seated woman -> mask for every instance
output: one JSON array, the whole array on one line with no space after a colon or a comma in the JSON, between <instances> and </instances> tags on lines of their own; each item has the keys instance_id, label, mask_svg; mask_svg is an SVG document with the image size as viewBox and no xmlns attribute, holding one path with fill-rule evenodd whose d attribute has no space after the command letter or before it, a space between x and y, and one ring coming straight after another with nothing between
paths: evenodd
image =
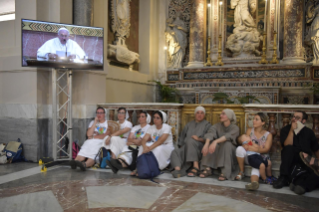
<instances>
[{"instance_id":1,"label":"seated woman","mask_svg":"<svg viewBox=\"0 0 319 212\"><path fill-rule=\"evenodd\" d=\"M263 113L258 113L254 116L253 123L253 127L246 130L246 135L250 136L251 140L256 141L253 143L259 143L247 147L247 151L255 152L260 154L266 161L270 159L269 155L269 151L271 147L272 143L272 135L266 130L268 125L268 116ZM236 155L240 170L238 174L235 179L240 181L244 175L244 163L249 164L246 151L243 146L238 146L236 150ZM259 182L258 184L260 173L263 178L266 178L266 173L261 168L262 174L258 168L252 168L251 175L251 183L246 185L246 189L255 190L259 188ZM267 182L271 183L275 178L267 178ZM267 169L268 175L271 175L271 170ZM269 167L271 168L271 163Z\"/></svg>"},{"instance_id":2,"label":"seated woman","mask_svg":"<svg viewBox=\"0 0 319 212\"><path fill-rule=\"evenodd\" d=\"M199 105L195 110L195 119L187 124L182 131L178 140L178 145L181 148L173 150L171 157L171 166L175 169L172 173L174 178L185 176L188 170L188 176L191 177L198 176L199 172L199 162L202 156L201 151L204 145L205 139L204 141L204 136L207 132L211 125L208 121L205 120L205 108Z\"/></svg>"},{"instance_id":3,"label":"seated woman","mask_svg":"<svg viewBox=\"0 0 319 212\"><path fill-rule=\"evenodd\" d=\"M207 133L204 137L206 140L205 144L202 150L203 156L202 162L201 166L203 170L199 176L203 178L212 175L212 171L211 168L215 169L219 168L221 169L221 173L218 180L223 181L229 179L234 179L238 171L238 167L235 155L235 152L237 144L236 140L239 135L239 129L236 123L236 117L232 109L224 109L220 115L220 122L211 126Z\"/></svg>"},{"instance_id":4,"label":"seated woman","mask_svg":"<svg viewBox=\"0 0 319 212\"><path fill-rule=\"evenodd\" d=\"M142 145L139 149L139 155L152 151L158 163L160 171L168 166L170 162L170 158L171 154L174 149L172 135L171 130L171 126L165 123L167 120L167 114L162 111L155 111L153 117L153 121L154 125L151 126L148 130L142 141Z\"/></svg>"},{"instance_id":5,"label":"seated woman","mask_svg":"<svg viewBox=\"0 0 319 212\"><path fill-rule=\"evenodd\" d=\"M138 122L139 120L139 125L134 126L131 131L127 141L126 146L124 146L121 153L119 154L118 159L113 159L113 157L110 161L106 161L108 165L112 170L115 174L119 170L123 168L129 167L132 170L136 169L135 168L136 164L132 164L132 163L136 163L136 159L137 153L134 157L135 152L133 151L137 151L139 146L143 144L141 142L146 133L150 126L149 124L151 121L151 117L146 111L142 111L139 115ZM134 172L131 174L134 175Z\"/></svg>"},{"instance_id":6,"label":"seated woman","mask_svg":"<svg viewBox=\"0 0 319 212\"><path fill-rule=\"evenodd\" d=\"M81 149L75 159L75 160L70 161L70 164L72 169L76 169L77 165L83 171L85 171L87 167L91 167L95 164L94 160L101 146L103 145L104 139L108 134L109 132L107 131L108 127L107 121L105 118L105 111L103 107L98 107L96 111L96 116L94 120L90 123L88 128L87 133L88 140L85 141L81 148Z\"/></svg>"},{"instance_id":7,"label":"seated woman","mask_svg":"<svg viewBox=\"0 0 319 212\"><path fill-rule=\"evenodd\" d=\"M106 149L110 149L111 153L111 158L116 159L119 154L120 154L122 150L126 145L128 136L129 136L132 126L132 122L125 120L129 118L129 117L128 113L124 107L120 107L118 110L118 121L117 121L120 125L120 130L115 132L105 140L104 146Z\"/></svg>"}]
</instances>

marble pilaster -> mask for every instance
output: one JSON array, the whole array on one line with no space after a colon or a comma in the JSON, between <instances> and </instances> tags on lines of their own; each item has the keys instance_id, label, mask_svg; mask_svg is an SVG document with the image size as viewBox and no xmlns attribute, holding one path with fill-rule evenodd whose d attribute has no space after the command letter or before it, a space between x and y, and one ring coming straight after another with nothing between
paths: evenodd
<instances>
[{"instance_id":1,"label":"marble pilaster","mask_svg":"<svg viewBox=\"0 0 319 212\"><path fill-rule=\"evenodd\" d=\"M92 0L75 0L77 1L73 1L73 23L77 25L86 26L93 26L93 15L94 1Z\"/></svg>"},{"instance_id":2,"label":"marble pilaster","mask_svg":"<svg viewBox=\"0 0 319 212\"><path fill-rule=\"evenodd\" d=\"M188 67L203 67L205 54L204 55L205 47L204 49L205 43L204 45L205 32L206 32L205 28L206 24L205 21L206 9L205 0L194 0L191 12L190 29L189 47L190 51Z\"/></svg>"},{"instance_id":3,"label":"marble pilaster","mask_svg":"<svg viewBox=\"0 0 319 212\"><path fill-rule=\"evenodd\" d=\"M303 24L303 15L302 11L304 10L303 5L304 4L302 0L285 0L284 15L284 36L283 59L283 63L305 63L302 52L303 46L302 36Z\"/></svg>"}]
</instances>

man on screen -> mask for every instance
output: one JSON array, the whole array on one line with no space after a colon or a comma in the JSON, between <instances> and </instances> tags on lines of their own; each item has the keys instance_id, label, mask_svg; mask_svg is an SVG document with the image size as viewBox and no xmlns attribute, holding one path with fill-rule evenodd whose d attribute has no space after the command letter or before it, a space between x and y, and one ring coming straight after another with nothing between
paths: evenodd
<instances>
[{"instance_id":1,"label":"man on screen","mask_svg":"<svg viewBox=\"0 0 319 212\"><path fill-rule=\"evenodd\" d=\"M86 55L85 53L79 45L74 41L69 39L70 35L69 30L63 27L58 30L58 37L50 40L46 42L38 49L37 53L37 57L40 58L49 59L54 60L59 58L78 59L84 59Z\"/></svg>"}]
</instances>

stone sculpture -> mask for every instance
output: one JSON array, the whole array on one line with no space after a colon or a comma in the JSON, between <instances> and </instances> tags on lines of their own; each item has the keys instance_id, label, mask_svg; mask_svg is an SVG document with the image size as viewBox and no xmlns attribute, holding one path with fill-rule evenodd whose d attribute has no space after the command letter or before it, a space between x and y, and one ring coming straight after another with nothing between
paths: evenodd
<instances>
[{"instance_id":1,"label":"stone sculpture","mask_svg":"<svg viewBox=\"0 0 319 212\"><path fill-rule=\"evenodd\" d=\"M108 44L108 58L111 60L129 65L140 62L139 54L129 50L125 43L126 38L128 38L130 34L130 4L131 0L111 0L111 25L112 31L115 35L115 40L112 44Z\"/></svg>"},{"instance_id":2,"label":"stone sculpture","mask_svg":"<svg viewBox=\"0 0 319 212\"><path fill-rule=\"evenodd\" d=\"M185 50L187 45L186 33L187 33L186 27L184 22L177 16L175 20L171 19L170 17L167 21L167 28L165 32L166 41L168 46L167 53L168 51L168 69L175 69L182 68L182 62L185 54Z\"/></svg>"},{"instance_id":3,"label":"stone sculpture","mask_svg":"<svg viewBox=\"0 0 319 212\"><path fill-rule=\"evenodd\" d=\"M226 44L226 49L232 52L232 57L236 57L247 58L261 55L261 53L258 49L260 42L262 38L257 30L256 25L251 14L256 11L256 0L231 0L231 9L235 9L234 14L234 25L233 34L228 37Z\"/></svg>"},{"instance_id":4,"label":"stone sculpture","mask_svg":"<svg viewBox=\"0 0 319 212\"><path fill-rule=\"evenodd\" d=\"M318 32L319 26L319 5L315 6L313 1L309 1L307 5L306 6L306 21L308 24L311 23L311 26L305 39L305 44L312 47L313 55L313 62L312 60L313 65L319 65L319 30Z\"/></svg>"}]
</instances>

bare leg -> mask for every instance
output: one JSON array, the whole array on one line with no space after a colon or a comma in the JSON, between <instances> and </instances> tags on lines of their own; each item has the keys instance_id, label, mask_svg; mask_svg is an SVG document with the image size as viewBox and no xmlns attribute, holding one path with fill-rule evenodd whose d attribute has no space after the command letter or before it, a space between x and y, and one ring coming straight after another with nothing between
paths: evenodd
<instances>
[{"instance_id":1,"label":"bare leg","mask_svg":"<svg viewBox=\"0 0 319 212\"><path fill-rule=\"evenodd\" d=\"M268 160L268 167L266 168L266 172L267 176L271 177L272 175L272 165L270 160Z\"/></svg>"},{"instance_id":2,"label":"bare leg","mask_svg":"<svg viewBox=\"0 0 319 212\"><path fill-rule=\"evenodd\" d=\"M123 160L125 160L123 159L121 160L120 160L119 160L123 168L126 168L128 166L122 161Z\"/></svg>"},{"instance_id":3,"label":"bare leg","mask_svg":"<svg viewBox=\"0 0 319 212\"><path fill-rule=\"evenodd\" d=\"M258 182L259 180L259 176L255 175L251 175L251 182Z\"/></svg>"},{"instance_id":4,"label":"bare leg","mask_svg":"<svg viewBox=\"0 0 319 212\"><path fill-rule=\"evenodd\" d=\"M111 156L113 159L116 159L116 157L114 153L112 151Z\"/></svg>"},{"instance_id":5,"label":"bare leg","mask_svg":"<svg viewBox=\"0 0 319 212\"><path fill-rule=\"evenodd\" d=\"M89 158L88 159L85 163L87 168L92 166L96 163L95 162L93 159Z\"/></svg>"},{"instance_id":6,"label":"bare leg","mask_svg":"<svg viewBox=\"0 0 319 212\"><path fill-rule=\"evenodd\" d=\"M86 158L85 157L77 155L75 159L75 160L83 162L81 161L84 161Z\"/></svg>"},{"instance_id":7,"label":"bare leg","mask_svg":"<svg viewBox=\"0 0 319 212\"><path fill-rule=\"evenodd\" d=\"M243 172L244 174L244 160L245 162L244 158L238 157L237 156L238 165L239 163L240 173L237 175L242 175ZM236 179L239 180L239 177L238 179L236 175Z\"/></svg>"},{"instance_id":8,"label":"bare leg","mask_svg":"<svg viewBox=\"0 0 319 212\"><path fill-rule=\"evenodd\" d=\"M173 169L178 170L180 170L180 168L181 167L177 166Z\"/></svg>"},{"instance_id":9,"label":"bare leg","mask_svg":"<svg viewBox=\"0 0 319 212\"><path fill-rule=\"evenodd\" d=\"M266 168L264 164L265 163L261 163L260 167L259 168L260 175L263 180L266 180Z\"/></svg>"}]
</instances>

